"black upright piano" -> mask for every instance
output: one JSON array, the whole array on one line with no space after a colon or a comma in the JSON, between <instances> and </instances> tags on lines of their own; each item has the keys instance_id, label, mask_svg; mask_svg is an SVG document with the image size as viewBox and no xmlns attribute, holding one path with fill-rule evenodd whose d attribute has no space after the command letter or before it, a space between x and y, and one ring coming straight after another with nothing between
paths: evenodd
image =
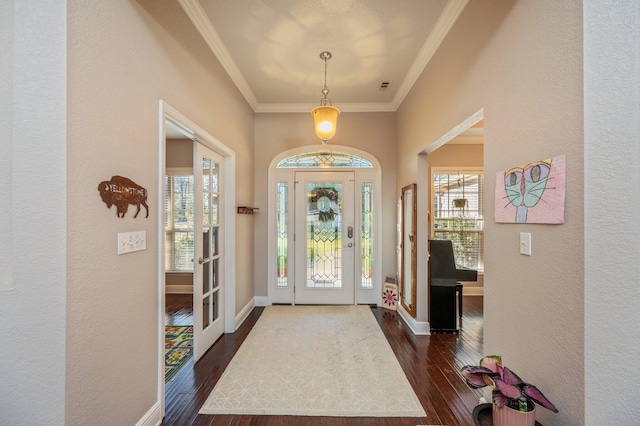
<instances>
[{"instance_id":1,"label":"black upright piano","mask_svg":"<svg viewBox=\"0 0 640 426\"><path fill-rule=\"evenodd\" d=\"M430 309L430 327L433 332L458 332L458 328L456 304L456 292L458 296L458 312L461 317L462 310L462 286L461 281L477 281L477 271L473 270L456 268L452 242L448 240L429 240L429 255Z\"/></svg>"}]
</instances>

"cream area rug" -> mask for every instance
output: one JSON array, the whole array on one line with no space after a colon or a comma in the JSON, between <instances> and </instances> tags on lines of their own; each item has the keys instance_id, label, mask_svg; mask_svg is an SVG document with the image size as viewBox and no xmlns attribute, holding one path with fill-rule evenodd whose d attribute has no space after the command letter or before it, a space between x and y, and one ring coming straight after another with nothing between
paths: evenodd
<instances>
[{"instance_id":1,"label":"cream area rug","mask_svg":"<svg viewBox=\"0 0 640 426\"><path fill-rule=\"evenodd\" d=\"M366 417L426 417L425 413L369 307L365 306L268 306L228 366L200 411L201 414L237 414Z\"/></svg>"}]
</instances>

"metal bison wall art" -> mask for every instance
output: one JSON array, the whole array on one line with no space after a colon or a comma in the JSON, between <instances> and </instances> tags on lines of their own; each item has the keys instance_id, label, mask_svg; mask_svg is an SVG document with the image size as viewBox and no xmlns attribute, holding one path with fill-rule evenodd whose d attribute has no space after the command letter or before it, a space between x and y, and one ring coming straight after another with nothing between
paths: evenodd
<instances>
[{"instance_id":1,"label":"metal bison wall art","mask_svg":"<svg viewBox=\"0 0 640 426\"><path fill-rule=\"evenodd\" d=\"M138 215L141 209L141 205L145 207L146 211L146 218L149 214L147 202L148 191L131 180L121 176L114 176L108 181L102 181L98 186L98 190L103 201L107 206L110 209L113 204L117 209L117 217L124 218L130 204L137 206L137 211L134 218Z\"/></svg>"}]
</instances>

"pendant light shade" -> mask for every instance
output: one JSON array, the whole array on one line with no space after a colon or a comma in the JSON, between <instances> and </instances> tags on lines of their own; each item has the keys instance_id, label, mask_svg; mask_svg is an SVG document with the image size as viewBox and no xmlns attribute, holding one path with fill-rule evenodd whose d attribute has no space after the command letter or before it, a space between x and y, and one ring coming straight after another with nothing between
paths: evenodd
<instances>
[{"instance_id":1,"label":"pendant light shade","mask_svg":"<svg viewBox=\"0 0 640 426\"><path fill-rule=\"evenodd\" d=\"M331 105L331 100L327 97L330 92L327 87L326 81L327 69L327 60L331 58L332 56L330 52L325 51L320 54L320 58L324 60L325 64L325 72L324 87L322 91L323 95L323 99L321 101L321 105L312 109L311 114L313 116L316 135L325 143L335 135L337 124L337 118L340 113L339 109Z\"/></svg>"},{"instance_id":2,"label":"pendant light shade","mask_svg":"<svg viewBox=\"0 0 640 426\"><path fill-rule=\"evenodd\" d=\"M336 134L337 118L341 111L337 108L332 106L318 106L311 111L314 121L316 135L325 143Z\"/></svg>"}]
</instances>

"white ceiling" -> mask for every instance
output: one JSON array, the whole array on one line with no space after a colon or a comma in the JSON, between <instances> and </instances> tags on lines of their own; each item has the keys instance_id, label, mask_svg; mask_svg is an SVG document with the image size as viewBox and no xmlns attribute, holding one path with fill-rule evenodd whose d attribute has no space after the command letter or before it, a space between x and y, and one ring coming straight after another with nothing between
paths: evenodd
<instances>
[{"instance_id":1,"label":"white ceiling","mask_svg":"<svg viewBox=\"0 0 640 426\"><path fill-rule=\"evenodd\" d=\"M466 5L469 0L179 0L184 11L255 112L307 112L320 103L324 81L324 62L319 56L323 50L331 51L333 57L328 61L327 82L333 104L345 112L390 111L396 110ZM391 82L387 90L380 90L382 82Z\"/></svg>"}]
</instances>

